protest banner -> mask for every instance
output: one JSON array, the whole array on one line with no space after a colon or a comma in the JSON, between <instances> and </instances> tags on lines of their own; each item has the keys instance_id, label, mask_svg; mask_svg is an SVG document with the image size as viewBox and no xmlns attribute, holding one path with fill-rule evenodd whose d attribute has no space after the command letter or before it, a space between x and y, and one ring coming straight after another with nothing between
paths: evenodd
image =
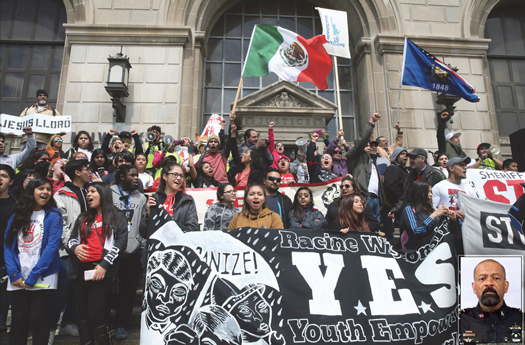
<instances>
[{"instance_id":1,"label":"protest banner","mask_svg":"<svg viewBox=\"0 0 525 345\"><path fill-rule=\"evenodd\" d=\"M212 114L207 122L207 123L201 135L201 137L207 136L216 135L218 136L220 131L223 118L220 115L216 114Z\"/></svg>"},{"instance_id":2,"label":"protest banner","mask_svg":"<svg viewBox=\"0 0 525 345\"><path fill-rule=\"evenodd\" d=\"M328 207L334 200L340 196L340 183L342 177L325 182L316 184L295 184L291 187L286 184L282 184L278 191L288 196L293 201L296 191L302 186L308 186L312 191L313 195L312 195L315 208L316 208L325 215ZM216 194L217 187L211 188L187 188L185 192L193 197L196 205L206 205L206 207L202 206L198 207L197 209L199 224L203 224L205 214L208 207L218 201ZM244 187L240 188L236 188L237 191L236 200L233 205L238 208L242 208L244 195Z\"/></svg>"},{"instance_id":3,"label":"protest banner","mask_svg":"<svg viewBox=\"0 0 525 345\"><path fill-rule=\"evenodd\" d=\"M315 344L359 342L365 344L385 343L402 344L456 344L458 312L457 301L457 265L447 221L439 225L431 242L413 253L406 254L398 251L385 239L375 234L351 231L347 235L311 230L288 230L244 228L228 231L183 232L161 206L152 208L149 231L154 231L147 244L148 254L141 324L141 344L291 344L302 343Z\"/></svg>"},{"instance_id":4,"label":"protest banner","mask_svg":"<svg viewBox=\"0 0 525 345\"><path fill-rule=\"evenodd\" d=\"M30 114L23 117L15 116L4 114L0 114L0 133L14 133L14 135L21 135L25 133L21 130L25 127L32 127L33 132L39 133L56 134L62 132L71 132L71 116L53 116L34 113L35 114Z\"/></svg>"},{"instance_id":5,"label":"protest banner","mask_svg":"<svg viewBox=\"0 0 525 345\"><path fill-rule=\"evenodd\" d=\"M525 182L525 173L519 172L502 171L482 169L467 169L467 178L465 181L470 183L477 191L480 199L486 199L507 204L512 204L523 194L524 190L520 184Z\"/></svg>"}]
</instances>

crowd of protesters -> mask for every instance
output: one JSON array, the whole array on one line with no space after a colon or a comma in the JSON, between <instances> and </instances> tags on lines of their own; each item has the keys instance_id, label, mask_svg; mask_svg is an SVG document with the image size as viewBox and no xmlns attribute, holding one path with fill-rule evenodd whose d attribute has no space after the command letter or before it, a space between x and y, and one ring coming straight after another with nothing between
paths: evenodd
<instances>
[{"instance_id":1,"label":"crowd of protesters","mask_svg":"<svg viewBox=\"0 0 525 345\"><path fill-rule=\"evenodd\" d=\"M109 130L100 148L95 148L89 132L81 131L76 134L69 149L64 149L61 134L51 135L45 146L38 144L30 127L24 128L25 149L17 154L5 153L5 134L0 134L0 228L3 234L1 276L8 275L7 294L5 286L0 292L0 329L5 331L9 302L12 307L10 344L23 344L27 339L29 320L32 328L34 344L52 343L62 313L59 334L79 336L81 344L110 344L110 329L115 329L115 339L125 339L144 260L145 241L152 234L148 222L151 208L161 205L183 231L224 230L244 227L328 230L343 235L351 231L373 232L392 241L395 227L400 227L402 248L415 249L431 240L434 225L444 220L451 223L453 229L460 227L465 217L450 190L476 196L475 190L463 182L467 168L517 170L517 163L511 160L500 161L490 155L490 144L480 143L476 160L468 158L461 147L459 132L444 133L449 116L446 111L440 116L437 136L441 152L434 153L434 165L430 165L428 151L418 147L409 151L403 147L403 133L398 125L395 144L389 146L386 137L373 138L373 132L381 116L374 112L353 145L347 144L342 129L331 142L322 137L322 131L314 131L306 144L294 148L290 158L285 154L284 143L274 141L274 122L268 125L268 142L255 130L246 128L240 145L233 111L228 129L224 120L220 132L195 142L187 137L165 144L160 126L149 127L150 140L143 144L136 130L119 132ZM306 185L298 187L293 200L278 190L282 184L290 185L326 182L338 178L339 194L324 214L315 208L313 191ZM210 206L197 205L186 189L216 187L217 202ZM238 189L245 189L242 209L235 207ZM197 208L208 207L202 224L198 223ZM326 149L320 153L317 142L324 139ZM110 308L115 308L115 317L111 317Z\"/></svg>"}]
</instances>

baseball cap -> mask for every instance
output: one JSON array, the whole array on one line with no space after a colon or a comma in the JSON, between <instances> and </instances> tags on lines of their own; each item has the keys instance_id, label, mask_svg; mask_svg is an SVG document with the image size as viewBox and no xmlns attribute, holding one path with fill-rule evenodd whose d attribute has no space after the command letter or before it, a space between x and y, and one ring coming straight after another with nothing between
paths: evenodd
<instances>
[{"instance_id":1,"label":"baseball cap","mask_svg":"<svg viewBox=\"0 0 525 345\"><path fill-rule=\"evenodd\" d=\"M379 145L378 141L374 140L372 140L368 143L371 145L373 145L373 144L377 146Z\"/></svg>"},{"instance_id":2,"label":"baseball cap","mask_svg":"<svg viewBox=\"0 0 525 345\"><path fill-rule=\"evenodd\" d=\"M428 158L428 154L427 151L421 148L416 148L406 154L409 156L418 156L420 155L426 158Z\"/></svg>"},{"instance_id":3,"label":"baseball cap","mask_svg":"<svg viewBox=\"0 0 525 345\"><path fill-rule=\"evenodd\" d=\"M462 158L458 157L451 158L447 163L447 170L455 164L463 162L468 165L471 161L470 157L467 156Z\"/></svg>"},{"instance_id":4,"label":"baseball cap","mask_svg":"<svg viewBox=\"0 0 525 345\"><path fill-rule=\"evenodd\" d=\"M123 132L120 132L118 136L121 138L131 138L132 136L130 132L126 131L121 131Z\"/></svg>"},{"instance_id":5,"label":"baseball cap","mask_svg":"<svg viewBox=\"0 0 525 345\"><path fill-rule=\"evenodd\" d=\"M446 135L446 139L447 141L456 136L459 137L460 137L462 133L460 132L451 132Z\"/></svg>"},{"instance_id":6,"label":"baseball cap","mask_svg":"<svg viewBox=\"0 0 525 345\"><path fill-rule=\"evenodd\" d=\"M485 147L490 148L492 145L488 143L481 143L477 146L477 150L479 150L481 146L487 146Z\"/></svg>"}]
</instances>

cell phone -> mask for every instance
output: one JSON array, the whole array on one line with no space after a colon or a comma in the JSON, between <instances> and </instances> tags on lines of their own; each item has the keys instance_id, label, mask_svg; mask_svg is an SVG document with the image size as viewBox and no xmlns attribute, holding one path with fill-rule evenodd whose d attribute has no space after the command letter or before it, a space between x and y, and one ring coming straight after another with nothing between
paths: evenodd
<instances>
[{"instance_id":1,"label":"cell phone","mask_svg":"<svg viewBox=\"0 0 525 345\"><path fill-rule=\"evenodd\" d=\"M84 271L84 280L86 281L93 280L94 276L94 275L96 271L95 269L91 269L93 270L88 270Z\"/></svg>"},{"instance_id":2,"label":"cell phone","mask_svg":"<svg viewBox=\"0 0 525 345\"><path fill-rule=\"evenodd\" d=\"M105 169L103 167L99 167L97 170L97 173L100 175L98 176L103 176L105 173Z\"/></svg>"}]
</instances>

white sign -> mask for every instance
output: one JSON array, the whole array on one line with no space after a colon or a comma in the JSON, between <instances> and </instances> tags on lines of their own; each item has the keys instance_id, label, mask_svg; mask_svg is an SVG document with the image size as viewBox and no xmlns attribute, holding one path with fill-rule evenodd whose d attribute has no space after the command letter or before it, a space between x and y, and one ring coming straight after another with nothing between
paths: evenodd
<instances>
[{"instance_id":1,"label":"white sign","mask_svg":"<svg viewBox=\"0 0 525 345\"><path fill-rule=\"evenodd\" d=\"M479 198L507 204L512 204L524 193L524 189L521 185L521 183L525 183L525 173L519 172L510 172L482 169L467 169L467 177L466 181L472 185L478 191Z\"/></svg>"},{"instance_id":2,"label":"white sign","mask_svg":"<svg viewBox=\"0 0 525 345\"><path fill-rule=\"evenodd\" d=\"M71 132L71 116L53 116L34 113L35 114L30 114L23 117L15 116L4 114L0 114L0 132L5 133L13 133L16 135L20 135L24 134L23 129L25 127L32 127L33 132L39 133L56 134L62 132Z\"/></svg>"},{"instance_id":3,"label":"white sign","mask_svg":"<svg viewBox=\"0 0 525 345\"><path fill-rule=\"evenodd\" d=\"M216 114L212 114L205 127L201 135L202 138L205 135L209 136L213 135L217 135L218 136L220 131L223 118L220 115Z\"/></svg>"},{"instance_id":4,"label":"white sign","mask_svg":"<svg viewBox=\"0 0 525 345\"><path fill-rule=\"evenodd\" d=\"M343 11L339 11L322 8L317 8L319 12L323 30L323 35L325 35L327 42L324 46L328 54L350 59L349 40L347 16L347 12Z\"/></svg>"}]
</instances>

